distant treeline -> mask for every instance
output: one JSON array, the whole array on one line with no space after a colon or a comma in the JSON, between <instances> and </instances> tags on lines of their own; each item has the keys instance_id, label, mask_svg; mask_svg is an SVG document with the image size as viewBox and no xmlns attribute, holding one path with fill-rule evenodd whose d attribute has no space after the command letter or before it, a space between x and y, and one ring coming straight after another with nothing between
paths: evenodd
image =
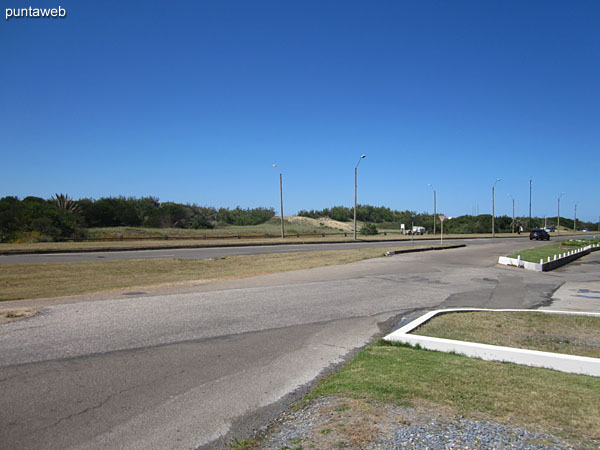
<instances>
[{"instance_id":1,"label":"distant treeline","mask_svg":"<svg viewBox=\"0 0 600 450\"><path fill-rule=\"evenodd\" d=\"M433 232L433 215L426 213L418 213L414 211L397 211L383 206L357 205L357 221L377 224L380 229L400 229L403 223L406 229L410 229L411 225L424 227L429 233ZM444 220L444 233L462 234L473 233L491 233L492 217L489 213L476 216L466 215ZM328 217L334 220L347 222L353 220L355 210L351 207L335 206L321 210L299 211L297 215L313 218ZM528 217L516 217L514 223L515 232L520 226L527 231L531 229L544 227L544 218L532 217L530 227ZM512 217L504 216L496 216L495 221L496 232L511 232L513 228ZM582 222L577 220L577 230L588 228L597 230L598 223ZM573 219L560 217L560 227L573 228L574 223ZM556 226L557 218L553 217L546 220L546 226ZM440 233L440 222L438 217L436 231Z\"/></svg>"},{"instance_id":2,"label":"distant treeline","mask_svg":"<svg viewBox=\"0 0 600 450\"><path fill-rule=\"evenodd\" d=\"M68 195L58 194L50 199L27 197L22 200L16 197L5 197L0 199L0 242L62 240L86 237L86 228L129 226L134 227L207 229L227 225L259 225L275 217L274 209L268 208L236 209L208 207L170 202L161 202L156 197L115 197L73 200ZM362 222L374 224L381 230L400 230L403 223L408 231L412 225L425 227L428 232L433 232L433 215L411 211L397 211L383 206L357 205L357 219ZM444 221L444 233L490 233L492 220L491 215L466 215ZM321 210L299 211L298 215L314 218L328 217L345 223L353 220L353 207L335 206ZM511 232L513 228L512 218L505 216L495 218L496 232ZM530 229L528 217L517 217L514 224L515 231L521 225L526 232ZM597 229L598 223L577 221L577 229ZM532 217L531 228L544 227L544 219ZM573 219L560 217L561 227L573 228ZM547 226L556 226L556 217L547 219ZM438 218L436 232L440 232L440 223Z\"/></svg>"},{"instance_id":3,"label":"distant treeline","mask_svg":"<svg viewBox=\"0 0 600 450\"><path fill-rule=\"evenodd\" d=\"M152 197L135 198L113 197L95 199L82 199L75 201L66 195L58 194L49 200L36 197L27 197L21 200L16 197L5 197L0 200L0 242L12 242L25 237L29 240L60 240L85 237L85 229L95 227L112 227L121 226L166 228L170 227L202 229L213 228L219 224L238 225L256 225L264 223L274 216L274 210L266 208L243 209L239 207L233 209L208 207L170 202L159 202L158 198Z\"/></svg>"},{"instance_id":4,"label":"distant treeline","mask_svg":"<svg viewBox=\"0 0 600 450\"><path fill-rule=\"evenodd\" d=\"M357 207L357 221L367 222L381 224L386 223L401 223L410 224L411 216L416 214L415 221L415 225L422 225L421 221L433 216L426 214L417 214L411 211L395 211L383 206L378 207L369 205L363 205L359 204ZM312 210L308 211L304 210L299 211L297 215L311 218L328 217L334 220L345 222L353 220L354 216L354 209L342 206L335 206L321 210Z\"/></svg>"}]
</instances>

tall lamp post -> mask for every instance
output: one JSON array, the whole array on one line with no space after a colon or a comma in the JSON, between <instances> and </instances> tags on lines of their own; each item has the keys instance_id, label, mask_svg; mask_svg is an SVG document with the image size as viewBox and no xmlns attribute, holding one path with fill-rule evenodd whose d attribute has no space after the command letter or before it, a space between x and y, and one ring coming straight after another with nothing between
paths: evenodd
<instances>
[{"instance_id":1,"label":"tall lamp post","mask_svg":"<svg viewBox=\"0 0 600 450\"><path fill-rule=\"evenodd\" d=\"M577 206L580 201L574 201L574 225L573 230L575 233L576 229L577 213Z\"/></svg>"},{"instance_id":2,"label":"tall lamp post","mask_svg":"<svg viewBox=\"0 0 600 450\"><path fill-rule=\"evenodd\" d=\"M433 223L433 233L435 236L436 232L436 190L431 183L427 185L433 189L434 199L434 204Z\"/></svg>"},{"instance_id":3,"label":"tall lamp post","mask_svg":"<svg viewBox=\"0 0 600 450\"><path fill-rule=\"evenodd\" d=\"M565 192L563 192L559 195L558 199L558 203L557 220L557 234L560 235L560 200L563 195L565 195Z\"/></svg>"},{"instance_id":4,"label":"tall lamp post","mask_svg":"<svg viewBox=\"0 0 600 450\"><path fill-rule=\"evenodd\" d=\"M529 206L529 221L528 226L531 231L531 227L532 209L532 179L530 179L530 187Z\"/></svg>"},{"instance_id":5,"label":"tall lamp post","mask_svg":"<svg viewBox=\"0 0 600 450\"><path fill-rule=\"evenodd\" d=\"M509 192L508 196L512 199L512 222L511 226L512 232L514 235L515 227L515 200L513 196Z\"/></svg>"},{"instance_id":6,"label":"tall lamp post","mask_svg":"<svg viewBox=\"0 0 600 450\"><path fill-rule=\"evenodd\" d=\"M282 174L281 169L277 164L273 164L273 167L279 170L280 192L280 200L281 222L281 237L283 238L285 237L284 226L284 219L283 206L282 185Z\"/></svg>"},{"instance_id":7,"label":"tall lamp post","mask_svg":"<svg viewBox=\"0 0 600 450\"><path fill-rule=\"evenodd\" d=\"M357 232L356 227L357 227L356 223L357 219L357 170L360 163L362 159L363 159L367 156L364 154L362 155L361 155L355 167L355 187L354 192L355 196L354 201L354 240L357 240Z\"/></svg>"},{"instance_id":8,"label":"tall lamp post","mask_svg":"<svg viewBox=\"0 0 600 450\"><path fill-rule=\"evenodd\" d=\"M495 187L496 183L501 181L501 178L498 178L492 187L492 237L495 237L495 191Z\"/></svg>"}]
</instances>

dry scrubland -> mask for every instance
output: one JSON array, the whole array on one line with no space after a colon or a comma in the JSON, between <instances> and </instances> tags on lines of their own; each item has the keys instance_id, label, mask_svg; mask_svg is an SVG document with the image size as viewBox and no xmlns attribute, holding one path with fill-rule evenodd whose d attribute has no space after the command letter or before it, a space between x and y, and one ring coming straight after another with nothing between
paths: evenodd
<instances>
[{"instance_id":1,"label":"dry scrubland","mask_svg":"<svg viewBox=\"0 0 600 450\"><path fill-rule=\"evenodd\" d=\"M0 274L0 301L64 296L111 290L156 287L183 284L202 284L210 282L263 275L272 273L350 263L365 259L383 256L388 251L397 250L397 246L348 250L339 250L231 256L217 259L203 260L186 260L171 258L62 263L22 264L2 264Z\"/></svg>"}]
</instances>

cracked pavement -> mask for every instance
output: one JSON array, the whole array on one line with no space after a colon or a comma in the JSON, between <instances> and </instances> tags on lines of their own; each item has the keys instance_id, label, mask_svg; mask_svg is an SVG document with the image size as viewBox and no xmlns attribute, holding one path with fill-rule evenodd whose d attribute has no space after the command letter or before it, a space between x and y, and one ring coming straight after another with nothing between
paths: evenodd
<instances>
[{"instance_id":1,"label":"cracked pavement","mask_svg":"<svg viewBox=\"0 0 600 450\"><path fill-rule=\"evenodd\" d=\"M598 281L598 252L550 273L537 273L496 265L497 256L535 244L515 239L482 239L460 249L400 255L355 263L191 287L135 294L123 292L47 300L5 302L4 306L46 307L37 317L0 325L0 440L2 447L14 449L103 448L149 449L223 447L232 436L243 437L253 429L265 425L310 387L317 377L416 311L440 307L474 306L496 308L530 308L549 304L552 293L564 283Z\"/></svg>"}]
</instances>

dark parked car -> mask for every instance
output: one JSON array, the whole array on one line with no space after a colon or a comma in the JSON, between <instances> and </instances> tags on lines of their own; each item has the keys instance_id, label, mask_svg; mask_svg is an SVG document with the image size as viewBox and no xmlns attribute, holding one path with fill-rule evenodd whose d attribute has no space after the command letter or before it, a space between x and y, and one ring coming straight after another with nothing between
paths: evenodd
<instances>
[{"instance_id":1,"label":"dark parked car","mask_svg":"<svg viewBox=\"0 0 600 450\"><path fill-rule=\"evenodd\" d=\"M550 240L550 235L543 229L535 229L531 231L529 236L530 240L536 239L537 240Z\"/></svg>"}]
</instances>

